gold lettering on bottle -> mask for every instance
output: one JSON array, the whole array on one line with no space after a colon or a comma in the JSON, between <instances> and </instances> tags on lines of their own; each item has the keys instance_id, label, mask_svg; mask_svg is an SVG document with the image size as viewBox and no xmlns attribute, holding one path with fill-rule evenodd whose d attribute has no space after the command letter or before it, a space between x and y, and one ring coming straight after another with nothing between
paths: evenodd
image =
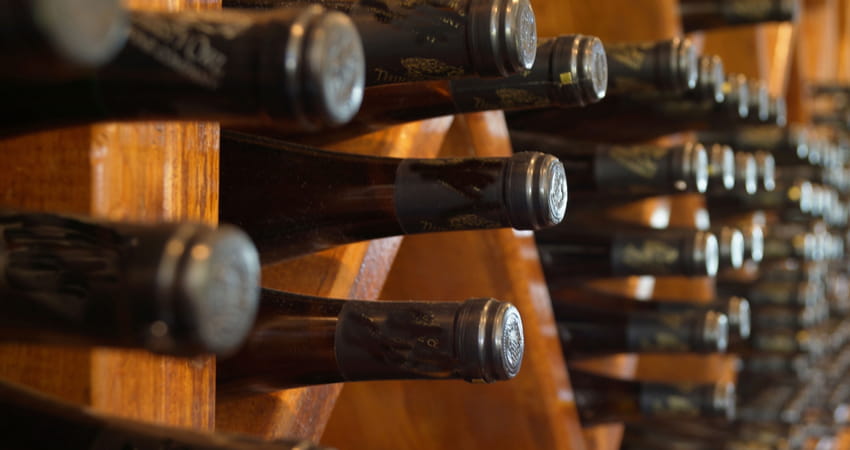
<instances>
[{"instance_id":1,"label":"gold lettering on bottle","mask_svg":"<svg viewBox=\"0 0 850 450\"><path fill-rule=\"evenodd\" d=\"M655 177L658 171L658 161L669 154L669 149L655 146L634 146L632 147L612 147L608 153L610 158L631 172L643 178L650 179Z\"/></svg>"},{"instance_id":2,"label":"gold lettering on bottle","mask_svg":"<svg viewBox=\"0 0 850 450\"><path fill-rule=\"evenodd\" d=\"M499 228L501 226L498 222L473 214L465 214L449 218L448 223L448 228L452 230L479 229Z\"/></svg>"},{"instance_id":3,"label":"gold lettering on bottle","mask_svg":"<svg viewBox=\"0 0 850 450\"><path fill-rule=\"evenodd\" d=\"M622 263L628 267L659 270L663 272L678 261L679 257L679 250L661 241L647 240L638 245L632 244L628 244L624 249L622 255Z\"/></svg>"},{"instance_id":4,"label":"gold lettering on bottle","mask_svg":"<svg viewBox=\"0 0 850 450\"><path fill-rule=\"evenodd\" d=\"M372 68L372 69L376 75L376 80L380 82L394 83L398 83L410 81L410 80L402 76L396 75L384 69L375 67L377 68Z\"/></svg>"},{"instance_id":5,"label":"gold lettering on bottle","mask_svg":"<svg viewBox=\"0 0 850 450\"><path fill-rule=\"evenodd\" d=\"M435 78L455 78L465 74L464 68L450 65L442 61L432 58L410 57L401 59L400 63L407 72L407 76L409 80L421 80Z\"/></svg>"},{"instance_id":6,"label":"gold lettering on bottle","mask_svg":"<svg viewBox=\"0 0 850 450\"><path fill-rule=\"evenodd\" d=\"M235 38L252 24L249 17L236 14L226 14L208 12L203 14L199 13L181 16L180 20L169 20L157 15L141 13L135 13L132 18L133 24L129 38L132 44L161 63L202 85L212 88L217 88L224 73L224 68L227 62L227 55L213 46L210 36L221 36L227 39Z\"/></svg>"},{"instance_id":7,"label":"gold lettering on bottle","mask_svg":"<svg viewBox=\"0 0 850 450\"><path fill-rule=\"evenodd\" d=\"M510 108L532 106L545 106L549 104L549 100L542 96L537 95L525 89L509 88L502 88L500 89L496 89L495 93L499 99L499 103L502 108Z\"/></svg>"},{"instance_id":8,"label":"gold lettering on bottle","mask_svg":"<svg viewBox=\"0 0 850 450\"><path fill-rule=\"evenodd\" d=\"M687 346L675 333L668 331L657 331L651 335L640 340L638 344L641 350L654 350L677 351L683 351L687 350Z\"/></svg>"}]
</instances>

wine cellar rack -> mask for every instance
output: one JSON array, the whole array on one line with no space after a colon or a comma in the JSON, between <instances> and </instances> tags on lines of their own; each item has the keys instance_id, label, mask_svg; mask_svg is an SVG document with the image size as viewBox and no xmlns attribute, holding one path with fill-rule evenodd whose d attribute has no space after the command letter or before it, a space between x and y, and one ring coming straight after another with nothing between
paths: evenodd
<instances>
[{"instance_id":1,"label":"wine cellar rack","mask_svg":"<svg viewBox=\"0 0 850 450\"><path fill-rule=\"evenodd\" d=\"M469 385L460 381L386 381L318 386L217 401L214 357L189 360L152 355L144 352L9 344L0 346L0 376L110 414L197 429L243 432L268 437L300 437L345 449L618 449L622 426L605 426L581 430L542 272L531 233L498 230L401 237L353 244L264 268L262 285L300 293L342 298L462 300L471 297L490 296L516 304L524 318L526 342L525 360L520 375L512 381L490 386ZM182 219L215 223L218 215L219 124L182 122L101 124L36 134L0 141L0 191L7 206L87 214L108 219L146 221ZM769 24L697 33L692 37L706 52L721 55L727 71L767 80L772 95L787 94L789 122L805 122L809 116L803 94L803 81L850 81L850 0L806 0L798 24ZM433 119L399 126L325 146L338 151L395 157L504 156L512 153L501 111ZM540 37L569 33L593 34L608 42L666 39L682 33L674 0L534 0ZM585 363L608 373L664 380L731 377L731 356L618 356ZM680 298L683 293L708 301L714 294L711 279L646 278L617 281L597 280L602 288L661 298ZM660 205L671 211L671 222L689 223L703 199L696 195L652 199L653 205L633 205L621 214L641 217ZM130 7L155 10L213 9L221 7L216 0L131 0ZM840 441L850 447L850 434Z\"/></svg>"}]
</instances>

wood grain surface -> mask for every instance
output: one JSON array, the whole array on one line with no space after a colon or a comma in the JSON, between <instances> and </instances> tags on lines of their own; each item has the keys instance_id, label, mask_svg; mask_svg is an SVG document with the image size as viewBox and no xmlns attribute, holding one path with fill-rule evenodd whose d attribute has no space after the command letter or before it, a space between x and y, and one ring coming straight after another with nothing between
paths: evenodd
<instances>
[{"instance_id":1,"label":"wood grain surface","mask_svg":"<svg viewBox=\"0 0 850 450\"><path fill-rule=\"evenodd\" d=\"M101 124L21 137L0 142L0 189L4 205L39 210L85 213L102 218L143 222L185 219L215 223L217 215L218 128L216 124L188 123L147 123L143 124ZM192 360L163 357L141 352L20 345L0 346L0 375L79 403L89 404L102 411L128 417L205 429L213 427L214 362L211 357ZM169 10L217 8L218 1L139 1L128 2L134 8Z\"/></svg>"}]
</instances>

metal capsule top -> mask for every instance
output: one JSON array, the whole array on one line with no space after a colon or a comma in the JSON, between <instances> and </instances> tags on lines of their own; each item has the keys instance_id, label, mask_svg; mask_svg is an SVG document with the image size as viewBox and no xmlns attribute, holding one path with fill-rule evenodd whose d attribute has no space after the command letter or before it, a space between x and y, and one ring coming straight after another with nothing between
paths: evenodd
<instances>
[{"instance_id":1,"label":"metal capsule top","mask_svg":"<svg viewBox=\"0 0 850 450\"><path fill-rule=\"evenodd\" d=\"M723 104L741 118L747 118L750 112L749 108L750 98L750 94L746 76L739 74L727 74L723 89L724 93L724 99Z\"/></svg>"},{"instance_id":2,"label":"metal capsule top","mask_svg":"<svg viewBox=\"0 0 850 450\"><path fill-rule=\"evenodd\" d=\"M518 310L512 304L489 298L468 300L461 307L457 314L455 323L457 346L464 379L471 381L491 382L511 379L518 374L522 364L524 349L524 337L522 320Z\"/></svg>"},{"instance_id":3,"label":"metal capsule top","mask_svg":"<svg viewBox=\"0 0 850 450\"><path fill-rule=\"evenodd\" d=\"M745 256L745 247L743 234L740 229L724 226L713 230L718 239L719 247L719 257L721 265L737 269L742 266Z\"/></svg>"},{"instance_id":4,"label":"metal capsule top","mask_svg":"<svg viewBox=\"0 0 850 450\"><path fill-rule=\"evenodd\" d=\"M108 61L122 48L128 37L130 30L128 13L119 0L33 0L28 2L31 13L31 19L42 36L63 61L79 67L95 67Z\"/></svg>"},{"instance_id":5,"label":"metal capsule top","mask_svg":"<svg viewBox=\"0 0 850 450\"><path fill-rule=\"evenodd\" d=\"M166 246L158 272L159 288L161 295L160 304L169 305L170 314L164 314L161 320L151 324L148 338L151 349L172 353L179 352L176 348L194 346L221 356L227 355L237 350L253 325L258 307L260 269L259 256L249 237L236 227L224 225L214 229L198 225L185 225L176 232Z\"/></svg>"},{"instance_id":6,"label":"metal capsule top","mask_svg":"<svg viewBox=\"0 0 850 450\"><path fill-rule=\"evenodd\" d=\"M709 152L709 181L712 188L718 191L727 191L731 190L735 187L736 177L736 165L735 154L730 146L719 144L713 144Z\"/></svg>"},{"instance_id":7,"label":"metal capsule top","mask_svg":"<svg viewBox=\"0 0 850 450\"><path fill-rule=\"evenodd\" d=\"M785 127L787 124L787 103L785 97L781 96L771 97L769 105L769 111L768 122L776 125L780 127Z\"/></svg>"},{"instance_id":8,"label":"metal capsule top","mask_svg":"<svg viewBox=\"0 0 850 450\"><path fill-rule=\"evenodd\" d=\"M726 314L713 311L707 311L704 318L702 334L702 340L705 346L709 347L709 350L716 352L725 352L728 346L729 338L729 321Z\"/></svg>"},{"instance_id":9,"label":"metal capsule top","mask_svg":"<svg viewBox=\"0 0 850 450\"><path fill-rule=\"evenodd\" d=\"M683 90L694 89L697 85L699 74L699 64L697 51L691 40L687 38L675 38L673 41L673 51L671 52L673 73L673 79L676 83L675 88L678 90Z\"/></svg>"},{"instance_id":10,"label":"metal capsule top","mask_svg":"<svg viewBox=\"0 0 850 450\"><path fill-rule=\"evenodd\" d=\"M736 406L737 402L736 387L734 383L728 382L720 382L715 385L711 404L714 410L712 415L720 416L730 421L735 419L736 415Z\"/></svg>"},{"instance_id":11,"label":"metal capsule top","mask_svg":"<svg viewBox=\"0 0 850 450\"><path fill-rule=\"evenodd\" d=\"M292 98L295 110L301 121L315 126L328 125L340 125L348 122L358 111L362 102L365 79L365 56L359 33L350 18L343 13L325 10L315 5L306 9L292 26L284 65L286 77L287 92Z\"/></svg>"},{"instance_id":12,"label":"metal capsule top","mask_svg":"<svg viewBox=\"0 0 850 450\"><path fill-rule=\"evenodd\" d=\"M758 189L758 169L755 157L752 153L746 152L735 152L735 170L736 186L742 191L749 195L755 194Z\"/></svg>"},{"instance_id":13,"label":"metal capsule top","mask_svg":"<svg viewBox=\"0 0 850 450\"><path fill-rule=\"evenodd\" d=\"M470 36L469 41L472 47L470 50L477 73L482 76L506 76L532 68L536 56L537 40L536 18L529 0L487 0L471 2L469 14L470 24L469 30Z\"/></svg>"},{"instance_id":14,"label":"metal capsule top","mask_svg":"<svg viewBox=\"0 0 850 450\"><path fill-rule=\"evenodd\" d=\"M692 251L688 252L691 256L690 267L688 273L698 275L715 276L717 272L720 258L718 241L715 235L710 232L700 231L694 234L693 246Z\"/></svg>"},{"instance_id":15,"label":"metal capsule top","mask_svg":"<svg viewBox=\"0 0 850 450\"><path fill-rule=\"evenodd\" d=\"M761 262L764 256L764 235L762 225L751 224L742 228L742 232L744 233L744 239L745 247L748 259L756 263Z\"/></svg>"},{"instance_id":16,"label":"metal capsule top","mask_svg":"<svg viewBox=\"0 0 850 450\"><path fill-rule=\"evenodd\" d=\"M704 55L699 58L699 71L697 88L700 92L701 97L712 99L717 103L723 102L725 94L724 95L723 86L726 80L726 76L723 62L721 57L717 55Z\"/></svg>"},{"instance_id":17,"label":"metal capsule top","mask_svg":"<svg viewBox=\"0 0 850 450\"><path fill-rule=\"evenodd\" d=\"M738 336L743 339L747 339L750 335L751 331L751 309L749 301L743 297L733 296L728 299L727 303L727 307L725 312L729 321L729 325L735 329Z\"/></svg>"},{"instance_id":18,"label":"metal capsule top","mask_svg":"<svg viewBox=\"0 0 850 450\"><path fill-rule=\"evenodd\" d=\"M767 84L761 80L748 80L749 100L748 108L750 121L763 123L768 121L769 117L771 100Z\"/></svg>"},{"instance_id":19,"label":"metal capsule top","mask_svg":"<svg viewBox=\"0 0 850 450\"><path fill-rule=\"evenodd\" d=\"M549 76L550 81L559 83L560 95L570 100L577 99L580 106L598 102L606 96L608 82L608 65L605 48L602 43L597 37L582 35L568 35L555 38L553 42L552 61Z\"/></svg>"},{"instance_id":20,"label":"metal capsule top","mask_svg":"<svg viewBox=\"0 0 850 450\"><path fill-rule=\"evenodd\" d=\"M760 181L761 188L768 192L774 191L776 187L775 170L775 159L772 153L759 150L754 153L755 161L756 159L757 176Z\"/></svg>"},{"instance_id":21,"label":"metal capsule top","mask_svg":"<svg viewBox=\"0 0 850 450\"><path fill-rule=\"evenodd\" d=\"M508 161L505 191L510 194L507 198L512 227L519 229L537 229L558 224L564 219L568 198L567 180L563 165L555 156L537 152L522 152L515 155Z\"/></svg>"},{"instance_id":22,"label":"metal capsule top","mask_svg":"<svg viewBox=\"0 0 850 450\"><path fill-rule=\"evenodd\" d=\"M673 152L673 157L678 160L674 160L674 166L677 170L673 173L675 178L684 182L683 190L701 193L705 193L708 186L710 170L709 158L704 146L697 142L686 142L680 151Z\"/></svg>"}]
</instances>

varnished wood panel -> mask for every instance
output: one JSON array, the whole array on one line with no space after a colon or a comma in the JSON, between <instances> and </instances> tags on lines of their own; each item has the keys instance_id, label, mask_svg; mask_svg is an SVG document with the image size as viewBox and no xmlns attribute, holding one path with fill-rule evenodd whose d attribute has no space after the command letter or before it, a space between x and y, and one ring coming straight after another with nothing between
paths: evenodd
<instances>
[{"instance_id":1,"label":"varnished wood panel","mask_svg":"<svg viewBox=\"0 0 850 450\"><path fill-rule=\"evenodd\" d=\"M217 215L218 171L218 126L214 124L183 123L179 124L161 123L129 124L103 124L32 135L0 142L0 187L3 205L39 210L87 213L101 218L147 222L185 219L215 223ZM143 352L13 345L0 347L0 375L113 414L166 423L205 428L212 428L214 363L211 357L189 360L156 356ZM218 1L140 1L128 2L134 8L179 10L218 7Z\"/></svg>"},{"instance_id":2,"label":"varnished wood panel","mask_svg":"<svg viewBox=\"0 0 850 450\"><path fill-rule=\"evenodd\" d=\"M473 297L490 296L514 303L522 313L526 339L526 350L522 370L514 380L486 385L473 385L458 381L422 381L351 383L344 387L322 442L348 449L432 449L436 448L495 449L540 448L579 449L583 445L550 306L536 252L530 235L509 230L478 231L405 237L381 295L382 299L444 300L457 301ZM510 153L500 112L458 117L446 140L442 155L506 155Z\"/></svg>"},{"instance_id":3,"label":"varnished wood panel","mask_svg":"<svg viewBox=\"0 0 850 450\"><path fill-rule=\"evenodd\" d=\"M597 1L575 0L531 0L537 19L538 34L543 37L580 33L598 36L605 42L615 42L664 39L681 34L681 23L677 13L677 0L613 0Z\"/></svg>"},{"instance_id":4,"label":"varnished wood panel","mask_svg":"<svg viewBox=\"0 0 850 450\"><path fill-rule=\"evenodd\" d=\"M380 240L343 246L305 257L263 268L263 286L312 295L340 298L375 299L379 294L402 238L388 238ZM276 393L220 400L216 413L216 425L223 430L245 432L270 437L293 436L317 441L322 434L340 391L340 384L286 390ZM393 157L435 157L443 144L444 137L452 121L451 116L405 125L326 146L337 151Z\"/></svg>"}]
</instances>

